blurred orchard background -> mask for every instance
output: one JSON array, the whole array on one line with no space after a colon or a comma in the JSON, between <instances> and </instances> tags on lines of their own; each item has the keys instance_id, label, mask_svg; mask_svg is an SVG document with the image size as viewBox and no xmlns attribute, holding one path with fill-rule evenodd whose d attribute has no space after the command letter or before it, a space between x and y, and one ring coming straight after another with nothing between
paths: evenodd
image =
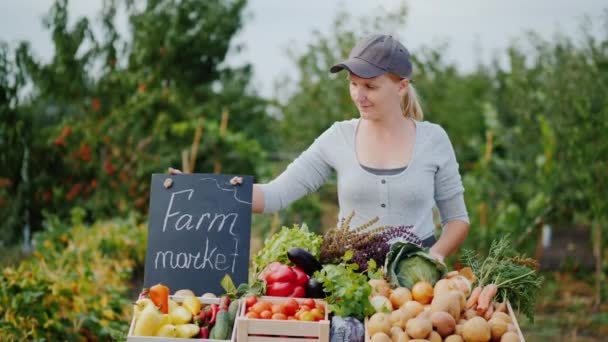
<instances>
[{"instance_id":1,"label":"blurred orchard background","mask_svg":"<svg viewBox=\"0 0 608 342\"><path fill-rule=\"evenodd\" d=\"M306 41L294 41L285 52L292 66L289 72L275 76L272 90L262 93L252 80L254 72L252 64L230 65L225 59L238 57L240 49L234 38L248 23L245 0L190 0L104 1L95 18L71 16L67 0L54 1L41 22L52 44L52 57L42 60L28 41L14 42L0 32L0 340L124 340L133 301L142 283L150 176L172 166L200 173L253 174L259 183L272 179L334 121L357 117L343 77L328 74L328 65L345 57L356 41L370 32L391 32L402 38L416 27L405 27L411 16L407 2L390 11L379 9L361 16L350 13L346 5L334 15L329 29L312 32ZM549 37L525 31L490 60L481 59L465 70L447 57L451 42L430 42L412 50L415 64L415 83L423 100L425 119L443 125L452 139L460 165L471 222L471 232L463 247L485 252L493 239L509 232L516 249L538 259L545 281L534 323L521 317L524 333L530 341L601 341L608 332L608 289L605 285L608 262L608 60L608 11L579 19L576 30L556 31ZM320 190L275 215L254 215L251 252L258 250L267 235L285 225L304 222L319 233L335 224L337 208L336 186L334 178ZM117 16L124 18L127 36L117 29ZM453 266L458 260L453 256L447 261Z\"/></svg>"}]
</instances>

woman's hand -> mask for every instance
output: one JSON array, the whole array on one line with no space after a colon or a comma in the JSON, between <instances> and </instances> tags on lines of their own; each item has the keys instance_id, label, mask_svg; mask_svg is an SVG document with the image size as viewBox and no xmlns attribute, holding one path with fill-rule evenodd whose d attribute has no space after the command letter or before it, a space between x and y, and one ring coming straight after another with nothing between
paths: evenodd
<instances>
[{"instance_id":1,"label":"woman's hand","mask_svg":"<svg viewBox=\"0 0 608 342\"><path fill-rule=\"evenodd\" d=\"M168 169L169 173L173 175L178 174L182 174L183 172L181 170L172 168L173 167L169 167Z\"/></svg>"},{"instance_id":2,"label":"woman's hand","mask_svg":"<svg viewBox=\"0 0 608 342\"><path fill-rule=\"evenodd\" d=\"M264 196L263 192L257 184L253 184L252 203L252 212L257 213L262 213L264 209ZM230 185L237 186L243 184L243 177L236 176L230 179ZM169 166L168 171L170 175L184 174L181 170L170 167Z\"/></svg>"},{"instance_id":3,"label":"woman's hand","mask_svg":"<svg viewBox=\"0 0 608 342\"><path fill-rule=\"evenodd\" d=\"M440 253L439 253L432 248L429 251L429 255L438 261L442 263L444 263L445 255L443 255Z\"/></svg>"},{"instance_id":4,"label":"woman's hand","mask_svg":"<svg viewBox=\"0 0 608 342\"><path fill-rule=\"evenodd\" d=\"M236 176L232 178L231 177L230 184L234 186L242 184L243 180L243 178L238 176ZM170 167L169 166L168 170L171 175L182 174L184 173L181 170Z\"/></svg>"}]
</instances>

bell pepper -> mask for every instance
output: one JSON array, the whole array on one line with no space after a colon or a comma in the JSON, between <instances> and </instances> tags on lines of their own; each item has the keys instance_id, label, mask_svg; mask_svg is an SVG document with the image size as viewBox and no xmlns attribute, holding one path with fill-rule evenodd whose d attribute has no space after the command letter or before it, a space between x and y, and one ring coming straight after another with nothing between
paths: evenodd
<instances>
[{"instance_id":1,"label":"bell pepper","mask_svg":"<svg viewBox=\"0 0 608 342\"><path fill-rule=\"evenodd\" d=\"M162 313L167 314L168 310L169 289L168 287L159 283L153 286L149 290L149 294L150 298L155 305L159 308Z\"/></svg>"},{"instance_id":2,"label":"bell pepper","mask_svg":"<svg viewBox=\"0 0 608 342\"><path fill-rule=\"evenodd\" d=\"M299 267L292 267L278 263L273 263L269 265L264 276L267 286L266 294L270 296L289 297L303 297L305 294L305 285L307 284L309 277Z\"/></svg>"},{"instance_id":3,"label":"bell pepper","mask_svg":"<svg viewBox=\"0 0 608 342\"><path fill-rule=\"evenodd\" d=\"M218 311L219 313L220 308L218 304L211 304L210 308L211 308L210 312L208 314L207 312L206 321L206 325L210 326L214 325L217 317Z\"/></svg>"},{"instance_id":4,"label":"bell pepper","mask_svg":"<svg viewBox=\"0 0 608 342\"><path fill-rule=\"evenodd\" d=\"M197 337L204 339L208 339L209 337L209 328L205 326L200 328L199 336Z\"/></svg>"}]
</instances>

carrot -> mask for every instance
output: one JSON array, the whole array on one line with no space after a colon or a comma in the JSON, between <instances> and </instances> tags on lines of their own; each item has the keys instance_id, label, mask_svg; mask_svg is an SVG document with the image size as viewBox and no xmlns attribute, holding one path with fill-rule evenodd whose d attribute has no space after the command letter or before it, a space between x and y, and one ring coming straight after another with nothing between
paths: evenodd
<instances>
[{"instance_id":1,"label":"carrot","mask_svg":"<svg viewBox=\"0 0 608 342\"><path fill-rule=\"evenodd\" d=\"M493 298L496 294L498 289L496 284L487 284L482 290L478 300L477 312L480 316L481 315L486 311L491 304L492 297Z\"/></svg>"},{"instance_id":2,"label":"carrot","mask_svg":"<svg viewBox=\"0 0 608 342\"><path fill-rule=\"evenodd\" d=\"M155 305L160 309L162 313L168 313L168 306L169 288L166 286L159 283L151 287L149 291L150 298Z\"/></svg>"},{"instance_id":3,"label":"carrot","mask_svg":"<svg viewBox=\"0 0 608 342\"><path fill-rule=\"evenodd\" d=\"M490 304L484 315L484 319L485 317L486 321L488 321L490 320L494 311L494 306L491 304Z\"/></svg>"},{"instance_id":4,"label":"carrot","mask_svg":"<svg viewBox=\"0 0 608 342\"><path fill-rule=\"evenodd\" d=\"M478 286L473 289L473 290L467 301L466 308L467 310L470 309L474 308L477 303L479 297L482 291L482 287Z\"/></svg>"},{"instance_id":5,"label":"carrot","mask_svg":"<svg viewBox=\"0 0 608 342\"><path fill-rule=\"evenodd\" d=\"M502 303L498 303L495 309L496 312L506 312L506 303L504 302L500 302Z\"/></svg>"}]
</instances>

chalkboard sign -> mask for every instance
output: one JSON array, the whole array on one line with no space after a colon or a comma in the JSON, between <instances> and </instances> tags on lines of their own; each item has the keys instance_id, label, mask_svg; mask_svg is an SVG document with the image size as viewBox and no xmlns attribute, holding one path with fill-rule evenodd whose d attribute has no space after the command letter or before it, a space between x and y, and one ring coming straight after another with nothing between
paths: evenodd
<instances>
[{"instance_id":1,"label":"chalkboard sign","mask_svg":"<svg viewBox=\"0 0 608 342\"><path fill-rule=\"evenodd\" d=\"M225 293L219 284L225 274L229 274L236 285L248 282L248 274L250 243L252 188L253 178L249 176L242 176L243 182L239 185L230 185L231 175L203 174L182 174L178 175L152 174L148 234L148 240L145 264L144 287L149 287L158 283L166 284L172 292L181 289L191 289L198 295L208 292L216 294Z\"/></svg>"}]
</instances>

